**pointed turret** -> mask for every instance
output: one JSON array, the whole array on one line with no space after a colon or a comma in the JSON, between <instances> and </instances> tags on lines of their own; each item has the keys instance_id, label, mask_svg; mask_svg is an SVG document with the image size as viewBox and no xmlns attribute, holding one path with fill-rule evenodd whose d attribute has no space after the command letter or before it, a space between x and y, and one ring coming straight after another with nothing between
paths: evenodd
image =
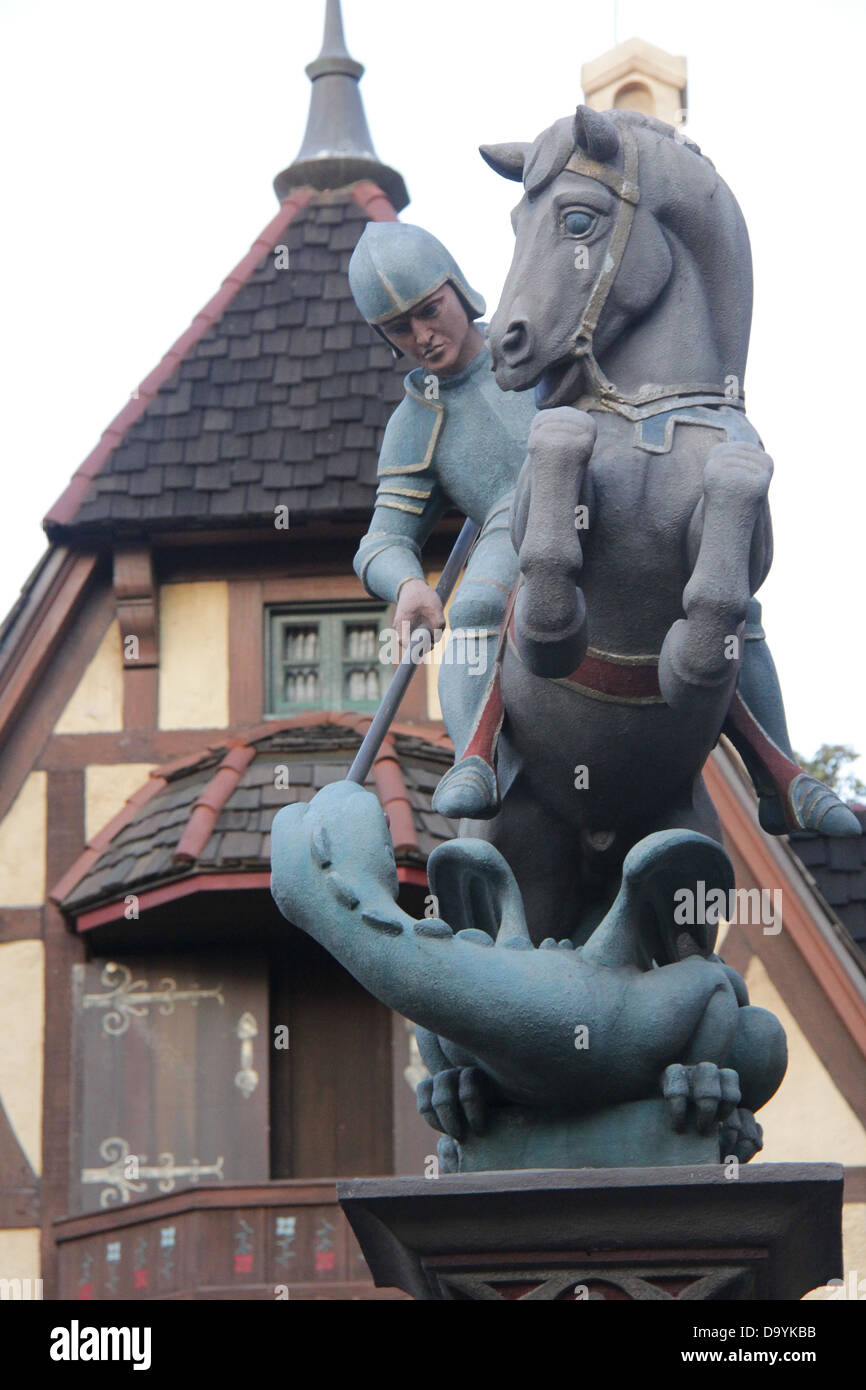
<instances>
[{"instance_id":1,"label":"pointed turret","mask_svg":"<svg viewBox=\"0 0 866 1390\"><path fill-rule=\"evenodd\" d=\"M313 85L307 126L301 148L294 162L274 179L274 188L281 203L293 188L311 186L319 190L340 188L362 180L373 182L380 187L398 212L407 205L409 198L402 176L378 159L371 138L358 85L365 68L350 56L346 48L339 0L326 0L324 36L320 55L305 68Z\"/></svg>"}]
</instances>

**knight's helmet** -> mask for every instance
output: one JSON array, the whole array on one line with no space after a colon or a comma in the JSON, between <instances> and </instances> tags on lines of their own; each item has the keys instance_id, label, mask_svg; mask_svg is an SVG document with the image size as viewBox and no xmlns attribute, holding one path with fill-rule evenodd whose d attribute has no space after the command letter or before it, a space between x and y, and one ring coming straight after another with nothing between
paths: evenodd
<instances>
[{"instance_id":1,"label":"knight's helmet","mask_svg":"<svg viewBox=\"0 0 866 1390\"><path fill-rule=\"evenodd\" d=\"M456 262L441 242L423 228L400 222L369 222L350 259L348 274L350 286L358 309L370 325L384 338L381 326L390 319L404 315L446 283L450 283L464 305L471 321L477 319L485 313L485 302L482 296L469 285ZM389 343L397 356L403 355Z\"/></svg>"}]
</instances>

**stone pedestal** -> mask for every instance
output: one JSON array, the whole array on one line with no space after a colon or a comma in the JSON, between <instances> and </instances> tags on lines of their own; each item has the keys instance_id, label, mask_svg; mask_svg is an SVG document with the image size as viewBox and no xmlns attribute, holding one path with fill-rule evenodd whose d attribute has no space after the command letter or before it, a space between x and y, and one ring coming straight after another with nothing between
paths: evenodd
<instances>
[{"instance_id":1,"label":"stone pedestal","mask_svg":"<svg viewBox=\"0 0 866 1390\"><path fill-rule=\"evenodd\" d=\"M577 1298L635 1300L792 1300L842 1274L841 1227L843 1168L835 1164L756 1164L740 1167L738 1178L726 1177L723 1166L511 1171L447 1175L434 1179L362 1179L339 1182L336 1190L378 1286L398 1287L420 1300L571 1300Z\"/></svg>"},{"instance_id":2,"label":"stone pedestal","mask_svg":"<svg viewBox=\"0 0 866 1390\"><path fill-rule=\"evenodd\" d=\"M493 1110L482 1135L471 1135L455 1146L459 1162L453 1170L461 1173L515 1170L613 1168L714 1165L720 1162L720 1124L714 1124L709 1134L699 1134L693 1121L678 1133L671 1127L669 1107L662 1098L620 1104L605 1109L601 1113L570 1117L558 1113L548 1114L541 1109L510 1105Z\"/></svg>"}]
</instances>

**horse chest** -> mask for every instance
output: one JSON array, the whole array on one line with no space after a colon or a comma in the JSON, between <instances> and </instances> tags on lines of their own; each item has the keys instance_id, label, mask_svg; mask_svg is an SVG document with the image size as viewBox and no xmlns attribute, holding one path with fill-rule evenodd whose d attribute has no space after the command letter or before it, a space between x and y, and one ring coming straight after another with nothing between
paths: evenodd
<instances>
[{"instance_id":1,"label":"horse chest","mask_svg":"<svg viewBox=\"0 0 866 1390\"><path fill-rule=\"evenodd\" d=\"M584 583L590 585L596 572L607 580L613 574L628 587L644 582L649 574L658 579L663 573L680 582L683 576L686 532L702 491L702 470L693 459L667 455L655 456L631 449L623 453L592 455L587 483L586 535L584 545Z\"/></svg>"}]
</instances>

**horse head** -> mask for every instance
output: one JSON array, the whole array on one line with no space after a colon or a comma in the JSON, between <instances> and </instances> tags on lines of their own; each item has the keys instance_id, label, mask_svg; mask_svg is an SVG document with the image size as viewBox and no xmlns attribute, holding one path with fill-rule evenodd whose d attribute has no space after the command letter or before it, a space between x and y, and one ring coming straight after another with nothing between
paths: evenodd
<instances>
[{"instance_id":1,"label":"horse head","mask_svg":"<svg viewBox=\"0 0 866 1390\"><path fill-rule=\"evenodd\" d=\"M488 337L499 387L519 391L535 385L539 407L571 403L586 395L638 404L651 386L711 386L719 393L741 395L750 327L752 291L751 260L746 224L732 193L694 143L657 119L624 109L599 113L581 105L574 116L556 121L531 144L484 146L480 153L499 174L524 184L524 195L511 215L516 237L514 257Z\"/></svg>"}]
</instances>

